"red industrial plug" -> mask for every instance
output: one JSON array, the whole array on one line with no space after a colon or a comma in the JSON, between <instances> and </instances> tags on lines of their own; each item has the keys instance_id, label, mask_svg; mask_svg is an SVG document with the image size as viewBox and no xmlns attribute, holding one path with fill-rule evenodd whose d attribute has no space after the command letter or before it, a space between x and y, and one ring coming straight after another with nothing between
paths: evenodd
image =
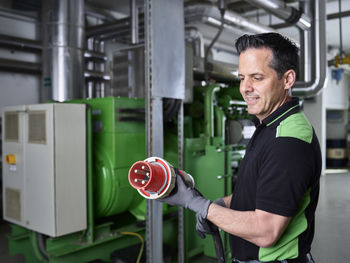
<instances>
[{"instance_id":1,"label":"red industrial plug","mask_svg":"<svg viewBox=\"0 0 350 263\"><path fill-rule=\"evenodd\" d=\"M192 176L183 171L179 170L175 168L170 164L162 158L154 157L150 157L143 161L139 161L133 164L129 171L129 182L133 188L137 189L139 193L143 196L148 199L160 199L169 195L175 186L177 172L181 175L187 185L194 188L194 181Z\"/></svg>"}]
</instances>

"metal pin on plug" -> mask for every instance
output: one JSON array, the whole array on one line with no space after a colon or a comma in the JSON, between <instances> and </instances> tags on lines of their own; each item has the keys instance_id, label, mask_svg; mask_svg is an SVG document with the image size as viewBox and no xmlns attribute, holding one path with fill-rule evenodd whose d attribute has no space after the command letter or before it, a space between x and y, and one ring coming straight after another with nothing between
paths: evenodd
<instances>
[{"instance_id":1,"label":"metal pin on plug","mask_svg":"<svg viewBox=\"0 0 350 263\"><path fill-rule=\"evenodd\" d=\"M143 165L142 167L141 165L141 169L145 172L146 172L147 177L148 176L150 171L149 171L148 167Z\"/></svg>"},{"instance_id":2,"label":"metal pin on plug","mask_svg":"<svg viewBox=\"0 0 350 263\"><path fill-rule=\"evenodd\" d=\"M135 173L137 174L149 176L149 171L147 171L135 169L134 172Z\"/></svg>"},{"instance_id":3,"label":"metal pin on plug","mask_svg":"<svg viewBox=\"0 0 350 263\"><path fill-rule=\"evenodd\" d=\"M134 181L135 182L141 182L141 184L146 184L147 181L148 183L148 180L140 179L135 178Z\"/></svg>"}]
</instances>

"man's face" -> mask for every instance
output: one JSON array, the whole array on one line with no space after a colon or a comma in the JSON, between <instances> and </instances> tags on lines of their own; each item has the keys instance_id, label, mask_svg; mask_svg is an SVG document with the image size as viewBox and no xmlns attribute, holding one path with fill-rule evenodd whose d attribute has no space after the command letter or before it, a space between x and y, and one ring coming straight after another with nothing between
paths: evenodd
<instances>
[{"instance_id":1,"label":"man's face","mask_svg":"<svg viewBox=\"0 0 350 263\"><path fill-rule=\"evenodd\" d=\"M248 106L248 112L256 116L261 121L269 115L289 99L288 93L288 89L285 89L285 76L279 79L276 71L272 69L269 65L273 57L272 50L265 48L254 49L256 48L250 48L241 53L239 59L238 75L241 81L240 84L240 91Z\"/></svg>"}]
</instances>

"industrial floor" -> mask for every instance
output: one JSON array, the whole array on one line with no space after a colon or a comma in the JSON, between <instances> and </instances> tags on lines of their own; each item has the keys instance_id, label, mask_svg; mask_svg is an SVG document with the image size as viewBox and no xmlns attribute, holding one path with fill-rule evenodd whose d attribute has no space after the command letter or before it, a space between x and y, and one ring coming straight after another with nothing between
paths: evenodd
<instances>
[{"instance_id":1,"label":"industrial floor","mask_svg":"<svg viewBox=\"0 0 350 263\"><path fill-rule=\"evenodd\" d=\"M345 262L350 262L350 172L343 172L341 173L328 173L321 178L320 197L317 213L316 230L315 238L313 244L312 253L316 263L322 263ZM24 258L19 255L9 258L8 253L7 240L5 236L9 229L8 224L1 220L0 223L0 263L17 263L24 262Z\"/></svg>"}]
</instances>

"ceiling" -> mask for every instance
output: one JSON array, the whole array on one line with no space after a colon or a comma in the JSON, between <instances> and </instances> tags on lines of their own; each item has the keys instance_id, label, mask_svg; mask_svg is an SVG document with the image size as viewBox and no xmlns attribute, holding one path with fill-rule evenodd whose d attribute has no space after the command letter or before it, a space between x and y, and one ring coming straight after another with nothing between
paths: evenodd
<instances>
[{"instance_id":1,"label":"ceiling","mask_svg":"<svg viewBox=\"0 0 350 263\"><path fill-rule=\"evenodd\" d=\"M271 18L265 11L256 9L245 1L239 0L226 0L228 9L254 20L267 25L272 21L272 24L280 22L276 17ZM129 0L85 0L88 7L93 8L96 10L107 10L110 12L114 12L114 17L121 17L129 15ZM11 8L22 11L29 12L40 12L41 0L0 0L0 7ZM326 37L328 45L334 48L339 48L340 44L339 19L332 19L326 21ZM350 51L350 34L345 34L345 28L350 27L350 16L341 18L342 26L342 40L343 50ZM338 0L327 0L326 13L329 14L339 13ZM294 39L298 39L299 31L292 27L278 30L282 33L286 34ZM204 27L205 31L204 34L209 39L215 34L216 28ZM224 34L221 41L228 44L232 43L235 36L228 34ZM350 1L346 0L342 0L341 3L342 7L342 11L350 11ZM208 2L215 3L215 0L196 0L195 2L202 3ZM298 1L293 1L289 0L285 3L292 5L297 6ZM143 6L143 0L137 0L138 6ZM194 2L193 0L185 0L185 2ZM237 34L241 33L237 30Z\"/></svg>"}]
</instances>

